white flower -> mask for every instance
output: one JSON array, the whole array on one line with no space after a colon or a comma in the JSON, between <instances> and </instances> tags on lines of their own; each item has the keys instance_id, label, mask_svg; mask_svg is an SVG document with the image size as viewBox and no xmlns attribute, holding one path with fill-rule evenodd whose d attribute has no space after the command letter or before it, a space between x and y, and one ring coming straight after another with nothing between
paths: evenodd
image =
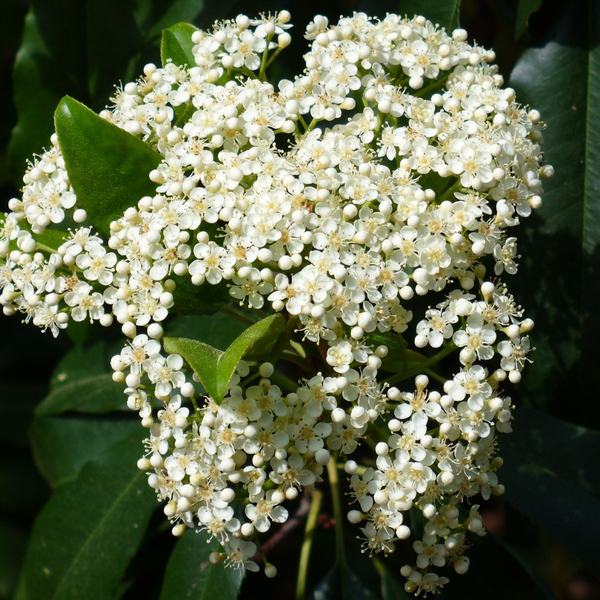
<instances>
[{"instance_id":1,"label":"white flower","mask_svg":"<svg viewBox=\"0 0 600 600\"><path fill-rule=\"evenodd\" d=\"M200 243L194 247L194 254L198 260L193 261L190 265L188 270L191 276L204 277L209 284L215 285L221 282L223 278L223 270L235 266L235 258L227 253L225 249L210 241L208 244Z\"/></svg>"},{"instance_id":2,"label":"white flower","mask_svg":"<svg viewBox=\"0 0 600 600\"><path fill-rule=\"evenodd\" d=\"M78 282L72 290L65 295L65 303L72 308L71 317L74 321L84 321L89 313L90 321L99 320L104 313L103 304L103 298L101 294L93 291L92 287L85 282Z\"/></svg>"},{"instance_id":3,"label":"white flower","mask_svg":"<svg viewBox=\"0 0 600 600\"><path fill-rule=\"evenodd\" d=\"M336 345L329 348L327 352L327 363L333 367L335 371L341 374L345 373L349 370L349 365L353 362L354 358L351 343L341 340L336 343Z\"/></svg>"},{"instance_id":4,"label":"white flower","mask_svg":"<svg viewBox=\"0 0 600 600\"><path fill-rule=\"evenodd\" d=\"M268 531L271 525L271 521L278 523L282 523L286 521L289 513L285 508L275 503L272 499L274 491L270 489L264 497L255 500L256 504L250 504L246 506L245 511L246 516L254 523L256 530L262 533Z\"/></svg>"},{"instance_id":5,"label":"white flower","mask_svg":"<svg viewBox=\"0 0 600 600\"><path fill-rule=\"evenodd\" d=\"M76 264L80 269L84 270L83 274L86 279L90 281L98 281L101 285L106 286L111 284L113 277L113 267L115 266L117 259L115 254L111 252L107 253L105 248L100 245L94 245L85 253L79 254L76 259Z\"/></svg>"},{"instance_id":6,"label":"white flower","mask_svg":"<svg viewBox=\"0 0 600 600\"><path fill-rule=\"evenodd\" d=\"M177 354L170 354L166 359L160 355L155 355L146 360L144 366L152 383L156 384L156 395L161 398L168 396L173 388L179 388L185 381L185 376L180 370L183 365L183 360L181 356Z\"/></svg>"},{"instance_id":7,"label":"white flower","mask_svg":"<svg viewBox=\"0 0 600 600\"><path fill-rule=\"evenodd\" d=\"M498 353L502 356L501 363L501 368L507 371L522 371L526 362L532 362L526 357L530 350L530 340L528 336L509 340L501 341L498 345Z\"/></svg>"},{"instance_id":8,"label":"white flower","mask_svg":"<svg viewBox=\"0 0 600 600\"><path fill-rule=\"evenodd\" d=\"M456 331L453 336L454 343L459 347L466 347L476 353L479 359L484 360L490 360L494 355L494 351L491 345L496 341L496 334L492 325L483 323L483 316L479 313L475 313L468 316L466 329Z\"/></svg>"}]
</instances>

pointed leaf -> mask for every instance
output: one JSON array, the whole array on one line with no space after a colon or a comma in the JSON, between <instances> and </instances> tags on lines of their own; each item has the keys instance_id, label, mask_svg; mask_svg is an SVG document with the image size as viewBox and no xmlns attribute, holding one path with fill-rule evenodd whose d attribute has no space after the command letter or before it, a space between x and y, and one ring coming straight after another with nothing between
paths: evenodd
<instances>
[{"instance_id":1,"label":"pointed leaf","mask_svg":"<svg viewBox=\"0 0 600 600\"><path fill-rule=\"evenodd\" d=\"M115 383L112 379L112 372L109 367L110 358L114 353L109 351L105 342L99 342L87 348L76 347L66 354L54 371L51 381L50 391L44 400L37 407L35 413L39 415L59 414L63 412L74 411L88 413L102 413L127 409L123 386Z\"/></svg>"},{"instance_id":2,"label":"pointed leaf","mask_svg":"<svg viewBox=\"0 0 600 600\"><path fill-rule=\"evenodd\" d=\"M171 276L177 286L174 292L174 305L170 312L173 314L190 315L210 315L216 312L231 298L226 285L222 284L213 286L208 284L201 286L196 286L191 283L189 276Z\"/></svg>"},{"instance_id":3,"label":"pointed leaf","mask_svg":"<svg viewBox=\"0 0 600 600\"><path fill-rule=\"evenodd\" d=\"M230 365L234 363L232 374L239 361L242 357L246 357L250 360L265 360L274 346L281 334L285 332L286 328L286 320L280 315L273 315L258 322L248 328L230 345L221 361L224 366L228 360Z\"/></svg>"},{"instance_id":4,"label":"pointed leaf","mask_svg":"<svg viewBox=\"0 0 600 600\"><path fill-rule=\"evenodd\" d=\"M169 0L168 4L163 0L160 2L154 2L152 8L152 14L148 20L151 25L150 29L146 35L148 39L160 36L163 30L178 22L192 23L196 23L200 20L207 24L212 23L215 19L205 15L213 7L204 0ZM218 13L224 15L233 0L228 0L220 4L217 8ZM137 18L142 17L141 11L138 11Z\"/></svg>"},{"instance_id":5,"label":"pointed leaf","mask_svg":"<svg viewBox=\"0 0 600 600\"><path fill-rule=\"evenodd\" d=\"M14 175L16 185L22 185L22 177L26 167L26 160L44 147L50 148L50 138L54 130L53 121L53 112L61 97L68 93L80 97L84 95L79 83L85 70L84 55L81 50L79 25L84 21L84 7L82 2L72 0L61 7L55 6L55 20L47 19L43 11L36 10L39 2L32 2L26 18L22 41L14 67L14 99L19 121L12 134L8 151L9 168ZM66 53L60 39L71 44L71 53Z\"/></svg>"},{"instance_id":6,"label":"pointed leaf","mask_svg":"<svg viewBox=\"0 0 600 600\"><path fill-rule=\"evenodd\" d=\"M223 352L205 343L184 338L165 338L164 343L165 350L170 353L178 353L185 359L198 376L207 393L218 403L222 401L227 391L230 380L240 360L249 352L255 352L257 348L264 348L267 353L271 344L275 343L277 338L285 329L285 319L280 315L273 315L258 322L247 329Z\"/></svg>"},{"instance_id":7,"label":"pointed leaf","mask_svg":"<svg viewBox=\"0 0 600 600\"><path fill-rule=\"evenodd\" d=\"M552 401L557 414L564 414L564 397L587 397L590 390L596 388L597 346L600 335L600 321L597 317L597 299L600 294L600 151L600 27L597 5L590 1L582 3L560 3L552 14L553 21L532 32L534 46L526 51L518 62L511 76L510 85L515 88L518 100L539 110L546 125L543 148L546 160L555 166L556 176L544 185L543 207L535 214L519 242L519 250L522 257L519 274L510 289L537 325L531 336L537 350L532 356L534 362L524 375L519 391L527 400L539 407L547 407ZM600 404L594 403L585 414L585 418L600 417ZM590 13L582 27L582 15Z\"/></svg>"},{"instance_id":8,"label":"pointed leaf","mask_svg":"<svg viewBox=\"0 0 600 600\"><path fill-rule=\"evenodd\" d=\"M527 563L505 542L488 532L485 536L472 536L470 540L473 546L467 554L470 560L470 567L468 573L465 577L459 577L446 574L452 580L448 587L452 598L461 599L471 598L474 589L486 589L485 600L556 600L555 596L549 591ZM490 564L495 567L490 569ZM509 573L510 577L505 576Z\"/></svg>"},{"instance_id":9,"label":"pointed leaf","mask_svg":"<svg viewBox=\"0 0 600 600\"><path fill-rule=\"evenodd\" d=\"M371 561L379 574L381 579L381 592L382 600L411 600L412 596L405 591L403 584L388 568L385 561L383 561L376 557L371 557Z\"/></svg>"},{"instance_id":10,"label":"pointed leaf","mask_svg":"<svg viewBox=\"0 0 600 600\"><path fill-rule=\"evenodd\" d=\"M387 570L381 575L381 592L383 600L411 600L412 596L405 591L403 585Z\"/></svg>"},{"instance_id":11,"label":"pointed leaf","mask_svg":"<svg viewBox=\"0 0 600 600\"><path fill-rule=\"evenodd\" d=\"M405 14L410 18L416 15L420 15L424 16L434 24L438 24L450 31L454 29L458 26L458 16L460 0L400 0L399 14Z\"/></svg>"},{"instance_id":12,"label":"pointed leaf","mask_svg":"<svg viewBox=\"0 0 600 600\"><path fill-rule=\"evenodd\" d=\"M246 325L239 320L232 316L223 312L218 312L213 315L180 316L171 321L165 329L170 337L186 337L207 343L209 342L215 347L223 351L240 335L245 331Z\"/></svg>"},{"instance_id":13,"label":"pointed leaf","mask_svg":"<svg viewBox=\"0 0 600 600\"><path fill-rule=\"evenodd\" d=\"M170 338L168 337L164 339L164 347L167 353L176 353L182 356L194 371L199 378L204 388L209 395L218 402L223 399L219 397L218 374L218 367L220 358L225 353L215 348L202 342L185 338Z\"/></svg>"},{"instance_id":14,"label":"pointed leaf","mask_svg":"<svg viewBox=\"0 0 600 600\"><path fill-rule=\"evenodd\" d=\"M376 594L367 587L359 577L358 573L354 570L347 567L338 566L334 567L318 585L314 590L312 595L311 600L376 600Z\"/></svg>"},{"instance_id":15,"label":"pointed leaf","mask_svg":"<svg viewBox=\"0 0 600 600\"><path fill-rule=\"evenodd\" d=\"M141 197L155 194L156 185L149 180L149 173L161 162L161 156L139 139L103 119L82 104L69 97L64 97L56 109L55 118L56 130L70 180L80 205L86 210L92 222L101 233L108 237L110 233L110 223L124 213L126 209L137 204Z\"/></svg>"},{"instance_id":16,"label":"pointed leaf","mask_svg":"<svg viewBox=\"0 0 600 600\"><path fill-rule=\"evenodd\" d=\"M178 23L162 32L161 49L161 61L164 66L170 59L175 65L191 67L195 66L195 60L192 51L194 44L191 39L192 35L198 29L189 23Z\"/></svg>"},{"instance_id":17,"label":"pointed leaf","mask_svg":"<svg viewBox=\"0 0 600 600\"><path fill-rule=\"evenodd\" d=\"M90 461L98 459L106 450L131 435L139 429L139 419L133 415L125 415L129 418L110 416L93 418L73 414L57 416L35 416L29 430L29 434L36 465L52 488L77 478L83 466Z\"/></svg>"},{"instance_id":18,"label":"pointed leaf","mask_svg":"<svg viewBox=\"0 0 600 600\"><path fill-rule=\"evenodd\" d=\"M569 424L532 409L522 408L516 414L513 433L502 440L502 454L506 462L500 472L501 481L506 487L506 497L514 506L570 550L595 572L600 571L600 549L596 541L600 535L600 486L597 475L597 454L600 447L600 432Z\"/></svg>"},{"instance_id":19,"label":"pointed leaf","mask_svg":"<svg viewBox=\"0 0 600 600\"><path fill-rule=\"evenodd\" d=\"M519 0L518 3L515 28L515 38L519 38L527 31L528 21L531 15L539 10L542 4L543 0Z\"/></svg>"},{"instance_id":20,"label":"pointed leaf","mask_svg":"<svg viewBox=\"0 0 600 600\"><path fill-rule=\"evenodd\" d=\"M402 337L399 334L374 332L368 336L369 343L376 346L381 345L385 345L388 349L388 353L382 360L382 370L392 373L407 373L409 377L411 373L418 371L420 366L427 361L427 357L415 351L408 349Z\"/></svg>"},{"instance_id":21,"label":"pointed leaf","mask_svg":"<svg viewBox=\"0 0 600 600\"><path fill-rule=\"evenodd\" d=\"M143 537L150 517L156 505L155 495L147 484L145 475L136 468L135 463L142 452L141 439L145 432L138 430L135 434L108 450L99 460L86 465L76 480L59 488L35 521L25 564L26 599L31 600L79 600L84 597L99 600L111 600L125 570Z\"/></svg>"},{"instance_id":22,"label":"pointed leaf","mask_svg":"<svg viewBox=\"0 0 600 600\"><path fill-rule=\"evenodd\" d=\"M274 342L277 338L285 329L285 319L280 315L276 314L266 318L256 323L250 327L243 333L232 343L219 360L218 373L219 396L221 401L225 394L230 380L240 360L247 354L263 347L268 351L269 343Z\"/></svg>"},{"instance_id":23,"label":"pointed leaf","mask_svg":"<svg viewBox=\"0 0 600 600\"><path fill-rule=\"evenodd\" d=\"M182 599L195 600L235 600L238 596L242 580L242 575L240 571L229 568L222 564L215 565L209 562L209 557L212 552L219 550L220 546L216 540L209 542L205 532L199 532L187 531L184 536L180 539L171 555L165 574L160 600L178 600Z\"/></svg>"},{"instance_id":24,"label":"pointed leaf","mask_svg":"<svg viewBox=\"0 0 600 600\"><path fill-rule=\"evenodd\" d=\"M52 119L54 111L61 98L67 94L98 111L107 105L117 83L136 80L146 63L156 61L161 31L180 21L201 22L206 26L225 14L232 0L213 6L203 0L138 0L127 2L120 0L29 0L30 8L20 49L15 63L14 76L15 105L18 113L18 123L12 135L9 154L11 170L14 174L16 184L20 186L27 159L44 147L49 147L54 128Z\"/></svg>"}]
</instances>

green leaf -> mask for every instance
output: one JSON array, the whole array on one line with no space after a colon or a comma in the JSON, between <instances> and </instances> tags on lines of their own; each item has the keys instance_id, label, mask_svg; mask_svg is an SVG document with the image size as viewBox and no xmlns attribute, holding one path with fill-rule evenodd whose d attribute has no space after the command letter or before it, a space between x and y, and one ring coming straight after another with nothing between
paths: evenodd
<instances>
[{"instance_id":1,"label":"green leaf","mask_svg":"<svg viewBox=\"0 0 600 600\"><path fill-rule=\"evenodd\" d=\"M69 97L64 97L56 109L55 118L56 130L70 180L80 205L85 209L96 228L108 238L110 234L110 223L122 215L128 207L136 206L141 197L155 194L156 185L149 180L149 173L159 165L162 157L139 139L103 119L82 104Z\"/></svg>"},{"instance_id":2,"label":"green leaf","mask_svg":"<svg viewBox=\"0 0 600 600\"><path fill-rule=\"evenodd\" d=\"M401 14L405 14L409 17L416 15L421 15L425 17L433 23L445 27L449 32L458 26L458 16L460 0L400 0L398 12Z\"/></svg>"},{"instance_id":3,"label":"green leaf","mask_svg":"<svg viewBox=\"0 0 600 600\"><path fill-rule=\"evenodd\" d=\"M218 312L213 315L181 316L177 317L166 326L165 329L169 337L186 337L207 343L210 342L212 346L224 351L235 339L245 331L246 325L239 320L232 316L223 312Z\"/></svg>"},{"instance_id":4,"label":"green leaf","mask_svg":"<svg viewBox=\"0 0 600 600\"><path fill-rule=\"evenodd\" d=\"M337 566L334 567L318 585L314 590L310 600L376 600L376 594L367 587L361 580L355 570L345 566Z\"/></svg>"},{"instance_id":5,"label":"green leaf","mask_svg":"<svg viewBox=\"0 0 600 600\"><path fill-rule=\"evenodd\" d=\"M199 314L210 315L216 312L231 298L225 284L215 285L205 284L201 286L196 286L191 283L189 276L170 276L176 283L176 288L174 292L174 305L170 312L173 314L188 315L197 315Z\"/></svg>"},{"instance_id":6,"label":"green leaf","mask_svg":"<svg viewBox=\"0 0 600 600\"><path fill-rule=\"evenodd\" d=\"M14 70L15 103L18 115L18 124L12 135L9 152L10 168L15 177L15 183L19 186L28 158L50 144L50 137L54 130L52 116L62 96L69 95L98 111L108 104L116 84L135 80L141 74L144 64L157 61L161 31L180 21L197 22L201 17L204 24L208 25L228 8L230 1L219 4L216 10L202 0L137 0L130 2L119 0L29 0L30 10L26 20L24 33Z\"/></svg>"},{"instance_id":7,"label":"green leaf","mask_svg":"<svg viewBox=\"0 0 600 600\"><path fill-rule=\"evenodd\" d=\"M371 561L379 573L381 580L381 595L383 600L412 600L413 596L406 592L402 583L392 573L386 566L385 562L375 557L371 557Z\"/></svg>"},{"instance_id":8,"label":"green leaf","mask_svg":"<svg viewBox=\"0 0 600 600\"><path fill-rule=\"evenodd\" d=\"M75 51L68 55L59 40L69 40L74 49L80 47L78 31L76 25L83 21L82 8L84 3L73 1L69 7L56 7L56 19L46 22L43 14L38 14L35 9L40 2L33 2L25 21L23 39L14 68L14 98L18 116L18 123L13 131L8 151L9 168L15 175L15 183L20 186L27 159L35 153L39 153L43 147L50 148L50 138L54 130L53 121L53 111L62 96L67 93L78 95L81 91L77 80L84 73L83 53Z\"/></svg>"},{"instance_id":9,"label":"green leaf","mask_svg":"<svg viewBox=\"0 0 600 600\"><path fill-rule=\"evenodd\" d=\"M427 361L427 357L415 351L408 349L402 337L399 334L374 332L368 338L371 345L385 345L388 349L388 353L382 360L382 370L392 373L405 373L409 374L418 372L420 366Z\"/></svg>"},{"instance_id":10,"label":"green leaf","mask_svg":"<svg viewBox=\"0 0 600 600\"><path fill-rule=\"evenodd\" d=\"M543 0L519 0L517 10L515 29L515 38L519 38L527 31L528 21L531 14L537 12L541 7Z\"/></svg>"},{"instance_id":11,"label":"green leaf","mask_svg":"<svg viewBox=\"0 0 600 600\"><path fill-rule=\"evenodd\" d=\"M600 432L562 422L536 410L523 408L516 412L513 433L502 440L502 453L505 463L500 472L501 481L506 487L506 498L518 509L582 560L594 572L600 571L600 549L596 541L600 535L600 486L597 475L597 457L600 446Z\"/></svg>"},{"instance_id":12,"label":"green leaf","mask_svg":"<svg viewBox=\"0 0 600 600\"><path fill-rule=\"evenodd\" d=\"M56 230L49 227L41 234L34 234L34 238L36 242L56 251L64 242L68 235L65 231ZM30 230L29 223L26 221L21 221L20 228Z\"/></svg>"},{"instance_id":13,"label":"green leaf","mask_svg":"<svg viewBox=\"0 0 600 600\"><path fill-rule=\"evenodd\" d=\"M387 570L382 574L381 581L381 592L383 600L412 600L412 596L405 591L403 585Z\"/></svg>"},{"instance_id":14,"label":"green leaf","mask_svg":"<svg viewBox=\"0 0 600 600\"><path fill-rule=\"evenodd\" d=\"M223 398L218 396L220 390L218 369L220 359L225 353L205 343L194 340L183 338L164 338L164 347L167 352L180 354L186 361L198 376L206 392L210 395L219 403Z\"/></svg>"},{"instance_id":15,"label":"green leaf","mask_svg":"<svg viewBox=\"0 0 600 600\"><path fill-rule=\"evenodd\" d=\"M546 587L530 566L509 544L503 541L498 537L488 532L485 536L471 536L470 541L474 546L466 553L471 562L468 574L464 577L448 574L451 582L448 586L448 592L452 593L451 597L459 599L472 598L473 590L486 589L485 600L556 600L556 598Z\"/></svg>"},{"instance_id":16,"label":"green leaf","mask_svg":"<svg viewBox=\"0 0 600 600\"><path fill-rule=\"evenodd\" d=\"M177 65L191 67L195 66L195 59L192 50L194 44L191 39L193 33L197 28L187 23L178 23L162 32L161 49L161 59L163 66L170 60Z\"/></svg>"},{"instance_id":17,"label":"green leaf","mask_svg":"<svg viewBox=\"0 0 600 600\"><path fill-rule=\"evenodd\" d=\"M166 2L163 0L154 0L149 8L153 9L149 12L147 7L151 4L146 1L144 8L143 3L138 3L138 9L136 13L136 18L140 23L140 27L146 32L146 38L151 39L160 36L163 30L168 28L174 24L181 22L191 23L196 22L201 18L208 25L214 21L214 17L206 20L205 15L211 7L209 3L205 3L205 0L170 0ZM216 9L218 13L224 15L231 3L231 0L227 0Z\"/></svg>"},{"instance_id":18,"label":"green leaf","mask_svg":"<svg viewBox=\"0 0 600 600\"><path fill-rule=\"evenodd\" d=\"M217 403L221 403L227 391L229 382L240 360L248 353L255 353L260 346L268 354L269 343L274 344L277 338L285 329L285 319L280 315L272 315L251 326L235 339L225 352L219 350L200 341L183 338L176 338L168 337L164 339L164 347L167 352L180 354L188 363L198 376L206 391Z\"/></svg>"},{"instance_id":19,"label":"green leaf","mask_svg":"<svg viewBox=\"0 0 600 600\"><path fill-rule=\"evenodd\" d=\"M37 415L57 414L69 411L74 411L86 413L104 413L116 410L127 410L126 398L123 392L123 386L115 383L112 379L112 371L109 366L111 357L114 353L108 349L105 342L98 342L86 348L79 346L67 353L57 366L52 376L50 391L44 400L38 406L35 411Z\"/></svg>"},{"instance_id":20,"label":"green leaf","mask_svg":"<svg viewBox=\"0 0 600 600\"><path fill-rule=\"evenodd\" d=\"M150 517L156 505L155 495L146 483L146 476L137 469L135 464L142 452L141 439L144 433L140 428L136 433L110 449L97 460L85 466L76 480L58 488L35 522L25 564L26 596L28 600L79 600L84 597L99 600L111 600L125 570L143 537Z\"/></svg>"},{"instance_id":21,"label":"green leaf","mask_svg":"<svg viewBox=\"0 0 600 600\"><path fill-rule=\"evenodd\" d=\"M230 369L232 374L240 360L244 357L249 360L266 360L269 356L281 334L286 331L286 321L281 315L277 314L266 318L254 324L247 329L230 345L222 359L221 364L225 374Z\"/></svg>"},{"instance_id":22,"label":"green leaf","mask_svg":"<svg viewBox=\"0 0 600 600\"><path fill-rule=\"evenodd\" d=\"M194 600L233 600L238 597L243 575L240 571L228 568L222 564L214 565L209 562L209 557L212 552L219 550L220 546L216 540L208 541L208 537L205 532L199 532L187 531L183 537L179 540L168 562L161 591L160 600L179 600L183 599Z\"/></svg>"},{"instance_id":23,"label":"green leaf","mask_svg":"<svg viewBox=\"0 0 600 600\"><path fill-rule=\"evenodd\" d=\"M50 485L54 487L76 478L84 465L100 457L106 450L130 435L140 428L139 419L133 415L129 418L110 416L93 418L71 414L63 416L35 416L28 433L37 466Z\"/></svg>"},{"instance_id":24,"label":"green leaf","mask_svg":"<svg viewBox=\"0 0 600 600\"><path fill-rule=\"evenodd\" d=\"M600 336L597 302L600 292L600 118L600 22L591 1L583 3L560 3L552 14L553 22L533 32L533 47L527 50L515 66L509 83L517 92L517 100L539 110L546 125L543 148L546 160L555 166L556 176L545 184L544 203L527 224L519 241L519 250L522 257L519 274L510 289L537 325L531 337L537 350L532 356L534 362L524 375L519 391L530 403L541 408L547 407L560 415L564 414L564 398L586 398L597 385L597 349ZM600 416L600 405L595 403L579 416L589 421Z\"/></svg>"}]
</instances>

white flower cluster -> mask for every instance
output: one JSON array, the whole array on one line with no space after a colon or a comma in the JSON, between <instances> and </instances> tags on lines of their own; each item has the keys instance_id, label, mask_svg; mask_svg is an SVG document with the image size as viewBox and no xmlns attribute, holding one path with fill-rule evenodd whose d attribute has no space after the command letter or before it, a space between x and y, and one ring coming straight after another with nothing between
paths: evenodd
<instances>
[{"instance_id":1,"label":"white flower cluster","mask_svg":"<svg viewBox=\"0 0 600 600\"><path fill-rule=\"evenodd\" d=\"M503 284L486 279L486 263L496 276L516 273L517 240L506 232L541 204L541 178L552 176L552 166L542 166L540 113L521 107L492 64L494 53L467 43L464 29L448 34L422 17L372 20L361 12L330 27L325 17L316 17L306 31L312 44L302 76L273 85L265 81L265 68L290 41L288 12L251 21L244 15L193 35L195 67L146 65L142 78L119 89L104 118L148 143L163 157L160 166L148 175L157 186L155 196L144 197L112 223L108 241L93 233L71 187L57 141L26 172L22 199L14 199L0 229L0 297L5 315L18 312L55 335L72 319L120 323L129 343L112 361L116 381L126 382L129 407L137 411L150 434L140 468L146 469L177 535L198 525L220 541L228 564L255 570L256 534L288 519L283 503L320 480L324 465L341 456L359 509L349 512L351 522L363 522L364 547L370 552L391 552L396 541L412 535L407 511L417 508L425 523L422 539L415 541L416 565L403 567L409 592L432 593L448 580L430 569L451 564L459 574L468 570L465 532L485 533L475 504L466 518L456 508L463 498L503 493L497 479L496 432L510 432L511 402L499 390L504 379L518 382L530 348L527 333L532 327ZM194 285L225 285L234 299L256 311L267 307L292 319L300 338L322 349L322 370L299 382L278 378L271 363L253 366L241 361L221 405L208 398L205 405L191 409L188 400L198 397L197 380L180 355L164 353L162 324L177 300L174 277L188 276ZM407 332L417 297L446 290L447 296L417 322L414 347L440 349L415 368L379 381L389 347L375 341ZM347 458L365 437L376 448L376 462L366 470ZM430 369L455 350L458 356L457 372L448 379ZM81 224L64 234L45 227L63 222ZM416 376L414 388L402 392L393 385ZM236 497L247 498L243 514L234 510Z\"/></svg>"}]
</instances>

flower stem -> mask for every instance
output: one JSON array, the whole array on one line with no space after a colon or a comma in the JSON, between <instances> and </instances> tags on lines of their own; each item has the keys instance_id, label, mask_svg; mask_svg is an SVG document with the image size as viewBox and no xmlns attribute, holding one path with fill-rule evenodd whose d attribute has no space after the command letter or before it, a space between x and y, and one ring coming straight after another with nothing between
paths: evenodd
<instances>
[{"instance_id":1,"label":"flower stem","mask_svg":"<svg viewBox=\"0 0 600 600\"><path fill-rule=\"evenodd\" d=\"M391 385L405 380L419 373L425 372L425 370L431 367L453 352L457 347L453 342L449 342L442 350L432 357L427 360L420 363L414 367L401 372L385 380L385 383Z\"/></svg>"},{"instance_id":2,"label":"flower stem","mask_svg":"<svg viewBox=\"0 0 600 600\"><path fill-rule=\"evenodd\" d=\"M461 182L460 177L455 183L445 190L439 198L438 203L449 198L449 197L453 197L454 193L455 192L462 187L462 186Z\"/></svg>"},{"instance_id":3,"label":"flower stem","mask_svg":"<svg viewBox=\"0 0 600 600\"><path fill-rule=\"evenodd\" d=\"M296 592L296 600L304 600L310 555L316 529L318 517L320 513L323 495L321 491L314 489L312 495L311 507L308 515L305 528L304 539L302 544L299 565Z\"/></svg>"},{"instance_id":4,"label":"flower stem","mask_svg":"<svg viewBox=\"0 0 600 600\"><path fill-rule=\"evenodd\" d=\"M36 242L36 249L42 251L52 254L56 254L58 251L55 249L40 243L41 242Z\"/></svg>"},{"instance_id":5,"label":"flower stem","mask_svg":"<svg viewBox=\"0 0 600 600\"><path fill-rule=\"evenodd\" d=\"M435 90L445 85L447 81L449 73L448 74L438 79L434 80L431 84L415 92L414 91L414 95L422 98L429 94Z\"/></svg>"},{"instance_id":6,"label":"flower stem","mask_svg":"<svg viewBox=\"0 0 600 600\"><path fill-rule=\"evenodd\" d=\"M447 380L447 379L443 377L431 369L426 368L428 369L424 369L424 373L430 377L434 379L443 384L445 384Z\"/></svg>"},{"instance_id":7,"label":"flower stem","mask_svg":"<svg viewBox=\"0 0 600 600\"><path fill-rule=\"evenodd\" d=\"M339 481L336 461L332 457L327 466L328 473L332 497L335 523L336 547L336 564L340 566L345 565L345 550L343 528L343 523L344 517L342 509L341 497L339 487Z\"/></svg>"}]
</instances>

